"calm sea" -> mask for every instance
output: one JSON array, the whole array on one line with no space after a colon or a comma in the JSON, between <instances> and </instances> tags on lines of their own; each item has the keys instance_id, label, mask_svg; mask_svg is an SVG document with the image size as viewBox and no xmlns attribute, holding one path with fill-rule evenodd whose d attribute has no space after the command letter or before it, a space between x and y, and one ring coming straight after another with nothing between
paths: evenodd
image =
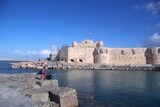
<instances>
[{"instance_id":1,"label":"calm sea","mask_svg":"<svg viewBox=\"0 0 160 107\"><path fill-rule=\"evenodd\" d=\"M77 90L79 101L80 106L83 107L160 107L160 72L135 71L118 71L96 70L71 70L67 71L59 70L47 70L47 72L51 72L53 74L53 78L59 80L59 85L62 86L66 86L71 87ZM0 61L0 73L7 73L11 74L16 73L29 73L38 72L38 70L16 69L11 69L10 67L10 63L12 62L6 61Z\"/></svg>"}]
</instances>

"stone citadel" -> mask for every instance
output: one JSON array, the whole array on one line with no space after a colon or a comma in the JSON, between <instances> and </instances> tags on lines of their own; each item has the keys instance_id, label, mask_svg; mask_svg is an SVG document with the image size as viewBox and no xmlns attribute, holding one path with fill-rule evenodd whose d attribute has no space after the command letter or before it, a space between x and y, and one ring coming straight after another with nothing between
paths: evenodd
<instances>
[{"instance_id":1,"label":"stone citadel","mask_svg":"<svg viewBox=\"0 0 160 107\"><path fill-rule=\"evenodd\" d=\"M81 43L79 43L74 41L71 46L62 47L59 51L57 55L56 55L52 53L50 55L50 60L53 61L64 61L68 63L76 63L91 64L96 63L100 64L113 65L120 65L139 64L160 64L160 47L144 48L112 48L104 47L103 41L100 41L95 43L91 40L85 40Z\"/></svg>"}]
</instances>

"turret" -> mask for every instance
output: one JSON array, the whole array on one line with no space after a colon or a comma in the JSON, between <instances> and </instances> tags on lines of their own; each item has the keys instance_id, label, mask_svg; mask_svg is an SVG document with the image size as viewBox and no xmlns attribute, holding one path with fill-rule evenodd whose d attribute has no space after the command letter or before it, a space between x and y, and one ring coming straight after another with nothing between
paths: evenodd
<instances>
[{"instance_id":1,"label":"turret","mask_svg":"<svg viewBox=\"0 0 160 107\"><path fill-rule=\"evenodd\" d=\"M96 49L95 47L94 54L94 63L108 64L109 64L109 53L107 48L103 48L97 47Z\"/></svg>"},{"instance_id":2,"label":"turret","mask_svg":"<svg viewBox=\"0 0 160 107\"><path fill-rule=\"evenodd\" d=\"M97 44L97 47L103 47L103 41L99 41Z\"/></svg>"},{"instance_id":3,"label":"turret","mask_svg":"<svg viewBox=\"0 0 160 107\"><path fill-rule=\"evenodd\" d=\"M160 64L160 47L156 47L154 48L148 48L146 52L147 65L148 64Z\"/></svg>"}]
</instances>

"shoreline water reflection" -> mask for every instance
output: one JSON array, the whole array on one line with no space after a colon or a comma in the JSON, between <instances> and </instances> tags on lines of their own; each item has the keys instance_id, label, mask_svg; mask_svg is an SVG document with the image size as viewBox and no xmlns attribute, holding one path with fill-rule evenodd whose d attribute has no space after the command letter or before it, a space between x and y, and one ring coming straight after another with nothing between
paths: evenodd
<instances>
[{"instance_id":1,"label":"shoreline water reflection","mask_svg":"<svg viewBox=\"0 0 160 107\"><path fill-rule=\"evenodd\" d=\"M149 107L154 106L160 106L160 72L156 72L138 71L120 71L90 70L70 70L72 71L67 71L63 72L61 76L64 75L64 81L60 79L59 79L62 85L65 80L67 86L71 87L76 89L79 94L82 101L80 101L81 105L84 106L96 106L107 107L128 106L138 107L141 106ZM54 75L55 75L56 78L56 72ZM86 94L86 98L84 97Z\"/></svg>"},{"instance_id":2,"label":"shoreline water reflection","mask_svg":"<svg viewBox=\"0 0 160 107\"><path fill-rule=\"evenodd\" d=\"M80 106L83 107L136 107L159 107L160 105L160 72L142 71L118 71L96 70L70 70L66 71L62 70L47 70L47 72L52 72L53 76L54 79L58 79L59 81L59 85L62 86L66 86L71 87L77 90L79 101ZM9 66L9 62L0 62L0 73L29 73L36 72L39 70L15 69L10 69Z\"/></svg>"}]
</instances>

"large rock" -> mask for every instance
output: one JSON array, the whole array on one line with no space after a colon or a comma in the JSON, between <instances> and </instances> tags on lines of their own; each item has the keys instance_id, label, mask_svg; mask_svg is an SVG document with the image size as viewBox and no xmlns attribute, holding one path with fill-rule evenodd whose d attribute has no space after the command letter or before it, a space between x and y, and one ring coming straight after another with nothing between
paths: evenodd
<instances>
[{"instance_id":1,"label":"large rock","mask_svg":"<svg viewBox=\"0 0 160 107\"><path fill-rule=\"evenodd\" d=\"M62 88L58 86L58 80L39 80L35 79L35 75L34 74L8 75L4 74L0 75L0 97L0 107L19 107L21 106L26 107L34 107L34 105L32 106L32 103L28 102L27 105L28 106L21 104L21 100L23 102L24 97L22 100L16 99L14 100L13 96L16 97L19 97L18 92L20 95L20 93L27 98L29 98L38 104L39 107L58 107L59 105L62 107L69 107L78 106L78 102L76 92L74 89L68 88ZM12 104L15 100L16 103L12 105ZM10 89L3 88L3 87L7 87ZM6 93L10 90L9 94ZM17 106L17 104L20 104L20 106L19 105ZM11 102L9 101L11 98ZM15 93L16 91L17 93L17 94ZM5 97L6 99L4 100ZM6 91L4 90L6 89ZM12 93L13 95L12 97ZM3 93L5 94L2 94ZM5 96L6 94L6 97ZM26 97L27 96L29 97ZM8 102L10 103L7 103Z\"/></svg>"},{"instance_id":2,"label":"large rock","mask_svg":"<svg viewBox=\"0 0 160 107\"><path fill-rule=\"evenodd\" d=\"M30 80L34 81L33 80L35 79L36 75L34 74L11 74L13 75L9 75L8 78L5 78L15 82L28 82ZM3 75L5 75L4 73ZM1 75L2 75L2 74L1 73Z\"/></svg>"},{"instance_id":3,"label":"large rock","mask_svg":"<svg viewBox=\"0 0 160 107\"><path fill-rule=\"evenodd\" d=\"M31 88L23 90L20 92L29 97L36 102L46 102L50 101L49 91L51 91L58 92L60 88L59 87L55 87L51 85L49 85L35 89L29 89Z\"/></svg>"},{"instance_id":4,"label":"large rock","mask_svg":"<svg viewBox=\"0 0 160 107\"><path fill-rule=\"evenodd\" d=\"M28 89L21 91L21 93L27 96L33 100L33 101L38 102L45 102L49 101L49 94L46 90L42 89L38 88L40 89Z\"/></svg>"},{"instance_id":5,"label":"large rock","mask_svg":"<svg viewBox=\"0 0 160 107\"><path fill-rule=\"evenodd\" d=\"M38 105L30 99L27 97L12 89L7 87L1 86L0 87L0 107L38 107Z\"/></svg>"},{"instance_id":6,"label":"large rock","mask_svg":"<svg viewBox=\"0 0 160 107\"><path fill-rule=\"evenodd\" d=\"M49 96L48 92L39 92L35 91L35 92L25 95L28 96L34 101L39 102L45 102L49 101Z\"/></svg>"},{"instance_id":7,"label":"large rock","mask_svg":"<svg viewBox=\"0 0 160 107\"><path fill-rule=\"evenodd\" d=\"M49 94L50 100L56 102L57 103L62 107L74 107L78 106L78 104L77 95L75 90L71 88L66 87L64 88L60 88L59 91L55 92L56 91L50 91Z\"/></svg>"}]
</instances>

